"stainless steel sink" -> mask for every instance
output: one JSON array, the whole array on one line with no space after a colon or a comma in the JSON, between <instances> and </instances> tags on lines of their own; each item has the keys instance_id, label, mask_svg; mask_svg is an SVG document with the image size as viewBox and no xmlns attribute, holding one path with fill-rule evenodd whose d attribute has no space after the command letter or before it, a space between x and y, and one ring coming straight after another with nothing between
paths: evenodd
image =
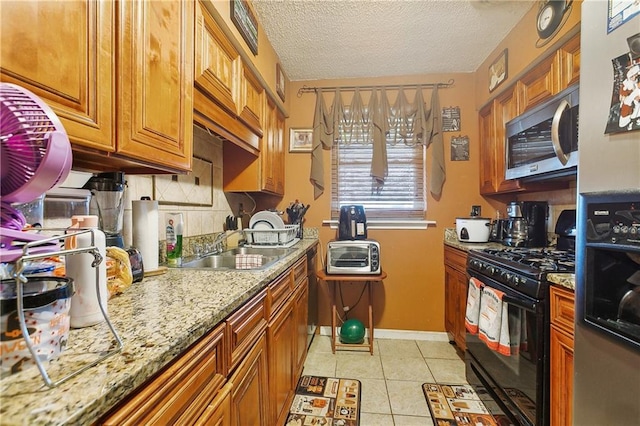
<instances>
[{"instance_id":1,"label":"stainless steel sink","mask_svg":"<svg viewBox=\"0 0 640 426\"><path fill-rule=\"evenodd\" d=\"M276 248L257 248L239 247L221 253L208 255L185 262L183 262L182 268L189 269L227 270L249 271L254 270L261 270L267 268L282 258L293 252L296 249ZM263 255L263 261L261 266L247 269L240 268L236 268L236 254L259 254Z\"/></svg>"}]
</instances>

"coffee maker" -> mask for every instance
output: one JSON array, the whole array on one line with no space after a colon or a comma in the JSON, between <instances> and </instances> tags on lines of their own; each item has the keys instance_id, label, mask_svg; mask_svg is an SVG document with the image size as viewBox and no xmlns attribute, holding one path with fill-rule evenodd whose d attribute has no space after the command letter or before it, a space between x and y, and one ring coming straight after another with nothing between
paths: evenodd
<instances>
[{"instance_id":1,"label":"coffee maker","mask_svg":"<svg viewBox=\"0 0 640 426\"><path fill-rule=\"evenodd\" d=\"M512 247L545 247L547 243L546 221L548 213L548 203L543 201L513 201L507 205L507 218L504 225L503 236L503 244Z\"/></svg>"},{"instance_id":2,"label":"coffee maker","mask_svg":"<svg viewBox=\"0 0 640 426\"><path fill-rule=\"evenodd\" d=\"M124 241L122 233L123 227L124 201L124 192L126 184L123 172L108 172L95 175L89 179L83 188L89 189L92 195L89 206L90 215L97 215L99 219L99 228L105 233L107 246L113 246L124 248Z\"/></svg>"}]
</instances>

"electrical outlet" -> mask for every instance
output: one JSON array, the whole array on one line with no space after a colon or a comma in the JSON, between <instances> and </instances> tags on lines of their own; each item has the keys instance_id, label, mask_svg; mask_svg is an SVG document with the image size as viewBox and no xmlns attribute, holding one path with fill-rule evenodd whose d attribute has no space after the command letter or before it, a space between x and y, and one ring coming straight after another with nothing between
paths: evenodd
<instances>
[{"instance_id":1,"label":"electrical outlet","mask_svg":"<svg viewBox=\"0 0 640 426\"><path fill-rule=\"evenodd\" d=\"M348 306L344 306L343 308L344 312L348 312L350 309L350 307Z\"/></svg>"}]
</instances>

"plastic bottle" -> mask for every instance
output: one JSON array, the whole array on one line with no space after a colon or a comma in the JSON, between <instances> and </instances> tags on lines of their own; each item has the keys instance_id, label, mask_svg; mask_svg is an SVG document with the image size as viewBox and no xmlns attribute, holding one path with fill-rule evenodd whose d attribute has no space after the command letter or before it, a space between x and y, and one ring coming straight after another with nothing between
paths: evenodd
<instances>
[{"instance_id":1,"label":"plastic bottle","mask_svg":"<svg viewBox=\"0 0 640 426\"><path fill-rule=\"evenodd\" d=\"M68 233L78 232L83 229L90 229L92 232L85 232L66 239L65 249L84 248L94 245L102 257L100 264L93 268L94 255L90 252L66 256L66 275L74 279L75 292L71 300L70 317L70 325L74 328L82 328L103 322L105 318L100 308L101 303L106 313L108 295L106 265L106 238L104 233L98 229L98 217L92 215L82 216L71 217L72 226L68 229Z\"/></svg>"},{"instance_id":2,"label":"plastic bottle","mask_svg":"<svg viewBox=\"0 0 640 426\"><path fill-rule=\"evenodd\" d=\"M180 267L182 264L182 249L183 227L183 217L182 213L167 213L166 238L167 264L170 267Z\"/></svg>"}]
</instances>

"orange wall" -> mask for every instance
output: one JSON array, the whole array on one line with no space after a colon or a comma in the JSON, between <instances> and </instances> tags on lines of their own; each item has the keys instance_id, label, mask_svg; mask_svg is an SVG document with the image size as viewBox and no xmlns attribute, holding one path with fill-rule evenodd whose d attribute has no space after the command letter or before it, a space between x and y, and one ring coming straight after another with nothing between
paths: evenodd
<instances>
[{"instance_id":1,"label":"orange wall","mask_svg":"<svg viewBox=\"0 0 640 426\"><path fill-rule=\"evenodd\" d=\"M374 288L374 315L376 328L433 331L442 331L444 311L443 262L443 242L444 228L455 227L455 218L468 216L472 204L482 205L484 214L492 216L495 209L488 201L479 196L478 131L474 96L468 96L474 92L474 76L470 74L444 75L440 74L359 80L339 80L290 83L288 103L289 115L285 139L288 145L288 128L312 128L315 94L307 93L297 97L296 92L303 84L320 87L327 86L399 84L447 82L452 77L455 81L454 87L439 89L441 106L459 106L461 111L461 132L444 133L445 154L447 177L440 199L436 200L429 193L426 220L434 220L437 224L425 230L369 230L369 237L380 242L383 269L389 274L383 284L376 284ZM320 228L320 236L323 252L327 242L335 237L335 231L322 226L322 221L330 218L330 191L326 190L320 198L313 200L313 189L309 181L310 153L287 153L285 166L286 174L286 193L279 208L283 208L296 199L312 205L306 216L305 226ZM451 136L468 135L470 140L470 161L450 161L450 144ZM321 324L329 324L329 304L326 286L322 284L320 306ZM358 297L361 286L344 286L345 304L352 305ZM330 184L330 151L324 151L325 184ZM431 150L427 149L427 178L429 178ZM364 312L358 311L353 314L360 319L366 318ZM431 91L424 89L425 101L429 102ZM358 308L365 308L366 294ZM345 102L349 102L351 94L344 93ZM413 92L407 91L408 99L413 100Z\"/></svg>"},{"instance_id":2,"label":"orange wall","mask_svg":"<svg viewBox=\"0 0 640 426\"><path fill-rule=\"evenodd\" d=\"M286 123L285 142L288 146L289 128L308 128L312 127L315 96L312 92L297 96L297 90L304 85L315 87L353 85L409 84L443 82L455 79L454 87L440 90L440 106L460 106L462 126L460 132L444 133L447 178L440 199L436 200L429 193L426 219L437 223L425 230L371 230L368 237L381 242L382 264L389 277L381 284L374 284L374 320L376 328L427 331L444 331L444 288L443 241L444 228L455 228L455 218L468 215L472 204L482 205L484 216L494 218L496 209L504 210L504 198L499 201L479 196L479 170L477 110L489 100L488 83L488 68L502 50L508 48L508 80L501 84L504 89L539 58L557 47L567 33L575 30L580 18L581 1L574 1L573 10L560 32L545 47L536 48L535 22L538 6L534 5L507 37L488 57L474 74L422 75L354 80L333 80L289 82L286 105L290 116ZM328 189L318 200L313 200L313 189L309 182L310 154L286 153L286 193L278 208L283 209L295 199L312 205L306 217L305 226L319 228L323 258L325 244L335 237L335 231L322 226L322 221L330 218L330 194ZM451 136L468 135L470 140L470 161L450 162L450 144ZM320 287L320 323L326 325L330 323L328 288L323 283ZM575 201L575 188L555 194L531 194L526 197L552 197L560 203ZM361 289L360 285L344 286L344 304L351 305L357 300ZM365 319L366 294L352 317ZM330 184L330 152L325 150L325 183ZM431 150L427 150L427 177L430 172ZM491 96L500 93L500 86ZM427 103L429 91L424 91Z\"/></svg>"},{"instance_id":3,"label":"orange wall","mask_svg":"<svg viewBox=\"0 0 640 426\"><path fill-rule=\"evenodd\" d=\"M504 209L503 202L485 198L479 195L478 133L477 112L488 100L510 84L535 60L557 46L563 36L579 23L581 0L576 0L569 19L561 31L544 47L536 48L535 20L538 4L534 5L507 37L487 58L475 73L403 76L357 80L334 80L287 82L285 106L289 114L285 131L285 143L288 147L289 128L308 128L312 126L315 95L310 92L297 97L297 90L304 85L317 86L408 84L446 82L452 78L456 80L453 87L440 90L440 106L459 106L461 111L461 132L444 133L445 155L447 177L441 197L436 200L429 193L426 219L437 223L425 230L371 230L368 237L380 241L382 248L382 263L388 277L383 284L374 284L374 320L376 328L430 331L443 331L444 299L443 228L455 228L455 218L468 215L472 204L482 205L483 216L495 217L495 209ZM322 257L327 242L335 237L335 231L322 226L322 221L330 218L330 195L328 189L318 200L313 200L313 189L309 182L310 154L286 153L285 158L285 194L277 207L283 209L295 199L312 205L306 216L305 226L319 228ZM204 0L212 3L271 89L275 92L275 68L278 58L260 26L259 31L259 54L254 56L243 41L230 19L230 2L226 0ZM488 67L505 47L508 51L508 78L497 90L488 94ZM450 144L451 136L468 135L470 140L470 161L450 162ZM320 324L327 325L330 321L329 302L326 285L320 285ZM344 302L352 306L360 294L361 286L344 286ZM325 184L330 182L330 152L325 150ZM366 294L352 317L365 318ZM259 197L266 207L274 206L279 201L271 197ZM575 199L568 191L553 197L561 201ZM427 177L430 171L431 150L427 150ZM430 92L425 89L425 98L428 102Z\"/></svg>"},{"instance_id":4,"label":"orange wall","mask_svg":"<svg viewBox=\"0 0 640 426\"><path fill-rule=\"evenodd\" d=\"M536 43L540 44L536 30L536 20L540 2L534 4L530 10L485 60L475 72L476 84L475 99L479 110L490 98L494 97L518 79L527 69L530 65L550 52L557 49L567 35L579 28L583 0L573 0L572 8L566 21L557 34L550 39L544 46L536 47ZM489 71L489 66L494 62L504 49L508 49L508 77L493 93L488 91Z\"/></svg>"}]
</instances>

